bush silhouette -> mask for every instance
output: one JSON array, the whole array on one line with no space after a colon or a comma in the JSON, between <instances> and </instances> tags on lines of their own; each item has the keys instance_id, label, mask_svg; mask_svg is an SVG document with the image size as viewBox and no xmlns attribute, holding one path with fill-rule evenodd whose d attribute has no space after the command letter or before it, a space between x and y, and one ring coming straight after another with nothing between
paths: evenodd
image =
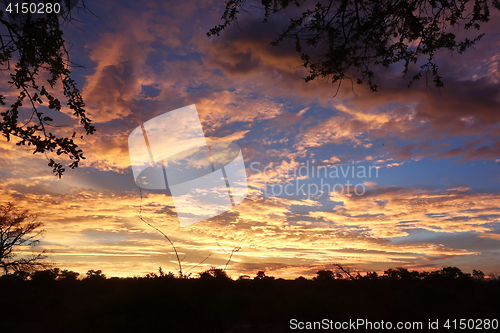
<instances>
[{"instance_id":1,"label":"bush silhouette","mask_svg":"<svg viewBox=\"0 0 500 333\"><path fill-rule=\"evenodd\" d=\"M477 270L468 275L455 267L448 267L425 274L401 268L387 269L383 276L370 271L353 280L348 276L339 280L331 270L320 270L312 280L302 277L292 280L276 279L266 275L264 270L257 272L254 279L242 276L234 282L223 269L213 267L199 274L199 278L176 278L161 271L134 278L107 278L101 270L89 270L84 279L78 279L78 273L66 270L52 269L31 274L20 271L0 277L0 289L4 302L0 302L0 311L2 319L2 331L54 333L107 332L145 332L156 330L175 332L286 332L291 318L304 321L318 321L327 318L344 321L361 316L366 320L421 321L426 323L428 319L466 318L498 318L500 311L500 280L486 278L483 273Z\"/></svg>"}]
</instances>

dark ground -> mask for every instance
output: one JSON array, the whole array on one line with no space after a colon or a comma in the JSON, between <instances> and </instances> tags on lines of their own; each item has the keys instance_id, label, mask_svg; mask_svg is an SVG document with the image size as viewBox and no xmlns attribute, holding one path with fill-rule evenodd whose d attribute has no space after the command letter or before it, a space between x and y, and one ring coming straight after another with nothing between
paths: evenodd
<instances>
[{"instance_id":1,"label":"dark ground","mask_svg":"<svg viewBox=\"0 0 500 333\"><path fill-rule=\"evenodd\" d=\"M324 319L339 321L362 319L373 321L422 321L425 328L419 332L438 331L469 331L442 328L446 319L500 319L500 281L479 280L471 278L448 278L440 276L433 279L367 278L352 280L339 279L311 280L276 280L269 278L233 281L226 278L206 277L198 279L177 279L170 277L111 279L96 276L82 280L39 278L28 280L4 277L0 279L0 332L78 333L105 332L230 332L288 332L307 331L290 328L290 320L294 318L298 321L320 321ZM427 330L428 319L440 321L440 330ZM486 331L483 326L482 331L499 332L492 329ZM409 333L417 330L401 330ZM367 331L359 327L358 331Z\"/></svg>"}]
</instances>

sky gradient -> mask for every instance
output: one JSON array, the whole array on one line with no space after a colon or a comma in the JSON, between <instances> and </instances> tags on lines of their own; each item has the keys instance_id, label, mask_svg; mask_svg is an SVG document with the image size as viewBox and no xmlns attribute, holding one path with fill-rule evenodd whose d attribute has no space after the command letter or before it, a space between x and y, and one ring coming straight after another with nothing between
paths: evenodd
<instances>
[{"instance_id":1,"label":"sky gradient","mask_svg":"<svg viewBox=\"0 0 500 333\"><path fill-rule=\"evenodd\" d=\"M0 203L11 201L40 214L46 230L40 247L50 252L49 260L59 267L84 273L90 269L100 269L109 276L135 276L158 270L177 271L177 260L165 238L138 218L141 201L143 218L172 238L181 256L184 270L195 274L212 266L224 267L233 248L242 248L232 256L227 272L233 277L262 270L279 278L312 277L319 269L332 269L334 261L361 272L400 267L421 270L433 270L452 265L468 272L478 268L487 273L500 271L500 70L500 23L498 10L491 13L496 17L482 27L486 37L463 55L439 53L438 62L445 86L440 89L427 85L424 78L407 89L409 77L402 78L398 66L376 69L378 92L372 93L366 86L343 84L335 97L336 87L327 81L306 82L293 43L273 47L269 46L284 21L276 16L264 24L260 13L242 14L240 21L218 37L206 37L207 30L219 23L223 8L219 1L105 1L85 1L94 14L74 12L81 22L64 29L72 61L85 67L72 70L86 102L86 108L98 131L79 142L87 158L77 170L67 170L61 180L53 175L44 157L0 139ZM127 137L137 127L160 114L195 103L207 142L234 142L241 148L250 187L248 197L233 209L214 218L185 227L179 225L172 198L158 191L143 191L143 199L132 175ZM68 109L59 114L45 110L59 124L68 125L57 132L71 134L77 126ZM2 83L2 92L14 97L16 90ZM200 266L190 269L208 257Z\"/></svg>"}]
</instances>

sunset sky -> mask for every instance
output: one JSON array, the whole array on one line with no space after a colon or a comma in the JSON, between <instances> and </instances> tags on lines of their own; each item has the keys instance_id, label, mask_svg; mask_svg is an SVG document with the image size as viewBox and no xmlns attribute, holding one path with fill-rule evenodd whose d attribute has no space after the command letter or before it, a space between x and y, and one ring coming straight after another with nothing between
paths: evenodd
<instances>
[{"instance_id":1,"label":"sunset sky","mask_svg":"<svg viewBox=\"0 0 500 333\"><path fill-rule=\"evenodd\" d=\"M443 53L437 56L445 87L438 89L423 79L407 89L410 77L402 78L399 67L376 69L378 92L370 92L367 87L346 82L335 96L336 86L326 81L304 82L305 73L292 42L276 47L268 46L287 19L277 15L264 24L260 11L242 15L239 21L218 37L206 37L206 32L220 22L223 6L221 1L90 1L85 2L94 14L74 11L79 21L64 28L72 62L86 67L72 70L85 99L87 112L97 128L96 133L78 142L87 157L78 169L67 171L61 180L52 174L45 157L0 139L0 203L13 202L40 214L46 230L40 247L50 253L48 259L58 267L84 273L90 269L101 269L108 276L140 276L162 267L165 271L177 271L177 259L165 238L138 218L141 195L133 177L128 144L128 134L145 122L165 112L195 104L208 142L234 142L241 148L249 184L248 198L224 214L181 228L172 198L163 192L143 190L142 216L172 239L182 259L184 272L197 273L212 266L224 267L233 248L242 247L232 258L227 271L234 279L242 274L254 275L259 269L279 278L312 277L319 269L332 269L334 261L361 272L400 267L419 270L433 270L455 265L468 273L477 268L488 274L500 269L500 12L491 11L497 17L483 27L486 36L464 55ZM58 114L44 109L62 127L57 132L71 134L78 126L68 110ZM351 194L325 190L306 193L309 186L345 184L349 180ZM18 92L2 80L2 92L12 97ZM307 175L295 173L302 165ZM279 191L289 184L289 194ZM355 184L360 194L352 194ZM295 190L304 184L305 192ZM321 177L310 172L321 170ZM366 169L365 177L357 171Z\"/></svg>"}]
</instances>

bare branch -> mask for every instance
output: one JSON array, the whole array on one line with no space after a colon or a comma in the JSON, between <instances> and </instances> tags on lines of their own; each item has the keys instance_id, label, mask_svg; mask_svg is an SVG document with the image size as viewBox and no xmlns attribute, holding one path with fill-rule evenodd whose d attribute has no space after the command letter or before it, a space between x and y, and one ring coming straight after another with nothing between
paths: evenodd
<instances>
[{"instance_id":1,"label":"bare branch","mask_svg":"<svg viewBox=\"0 0 500 333\"><path fill-rule=\"evenodd\" d=\"M43 262L42 260L46 258L46 252L34 253L30 256L26 257L19 257L18 250L24 248L33 248L39 243L43 230L38 230L43 226L43 222L37 222L38 214L30 214L28 210L18 210L13 203L8 203L4 205L0 205L0 269L1 267L6 275L11 271L32 271L50 266L49 264Z\"/></svg>"},{"instance_id":2,"label":"bare branch","mask_svg":"<svg viewBox=\"0 0 500 333\"><path fill-rule=\"evenodd\" d=\"M181 260L174 244L170 238L163 232L159 229L148 222L142 217L142 205L143 195L142 190L143 189L139 188L141 197L140 202L139 212L138 215L139 219L149 226L150 227L154 229L162 235L170 244L174 250L177 259L179 270L179 275L181 278L185 278L184 273L183 275Z\"/></svg>"}]
</instances>

